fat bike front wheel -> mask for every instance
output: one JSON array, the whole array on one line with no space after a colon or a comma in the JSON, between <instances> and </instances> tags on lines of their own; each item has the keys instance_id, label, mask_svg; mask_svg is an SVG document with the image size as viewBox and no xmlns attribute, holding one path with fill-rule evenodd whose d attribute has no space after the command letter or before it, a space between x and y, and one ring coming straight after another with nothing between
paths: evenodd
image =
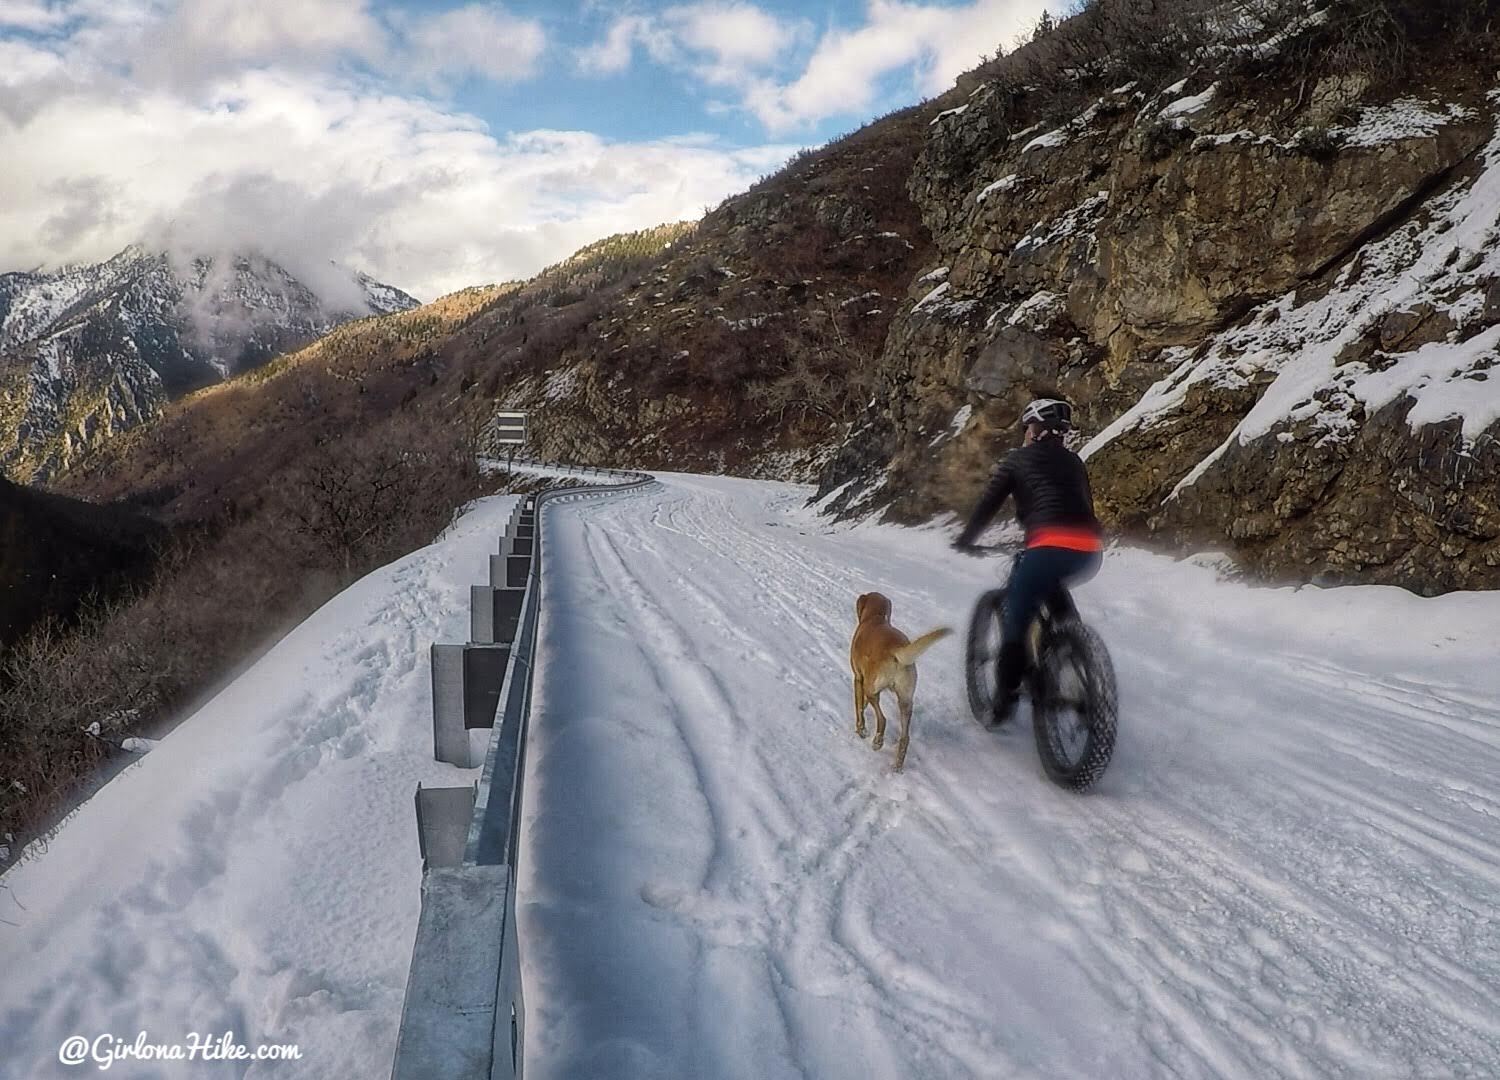
<instances>
[{"instance_id":1,"label":"fat bike front wheel","mask_svg":"<svg viewBox=\"0 0 1500 1080\"><path fill-rule=\"evenodd\" d=\"M1117 731L1118 707L1113 663L1103 642L1093 630L1072 618L1051 628L1043 643L1042 658L1033 681L1033 726L1039 755L1048 778L1061 787L1078 792L1086 791L1102 777L1111 759Z\"/></svg>"}]
</instances>

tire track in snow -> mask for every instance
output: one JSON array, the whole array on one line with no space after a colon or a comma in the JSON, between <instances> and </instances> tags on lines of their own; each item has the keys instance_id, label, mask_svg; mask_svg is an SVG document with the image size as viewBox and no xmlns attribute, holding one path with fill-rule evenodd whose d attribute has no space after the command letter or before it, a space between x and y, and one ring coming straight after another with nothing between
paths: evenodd
<instances>
[{"instance_id":1,"label":"tire track in snow","mask_svg":"<svg viewBox=\"0 0 1500 1080\"><path fill-rule=\"evenodd\" d=\"M701 895L658 896L715 951L750 948L766 955L767 985L792 1041L812 1041L818 1002L838 999L851 1030L879 1029L887 1075L1201 1077L1490 1075L1500 1059L1500 1022L1486 1006L1500 991L1500 960L1463 944L1490 922L1499 881L1490 791L1464 778L1500 763L1500 737L1464 687L1380 679L1288 650L1239 656L1241 642L1210 612L1163 633L1180 615L1170 596L1142 590L1109 596L1096 613L1116 656L1129 708L1114 768L1097 796L1078 800L1043 782L1024 722L998 737L982 733L965 717L954 674L926 665L908 774L893 779L849 732L845 654L855 593L871 586L893 595L905 630L930 617L957 626L982 585L942 564L823 532L765 525L796 501L782 490L691 478L579 513L610 541L601 565L634 578L618 594L644 626L655 663L682 671L658 681L687 695L707 671L762 666L762 702L738 675L716 681L720 707L754 716L754 754L735 756L700 725L699 785L715 805L722 869ZM992 905L1001 929L968 942L969 956L939 944L953 905ZM1039 956L1071 997L1061 999L1023 974ZM1425 909L1430 932L1414 938L1406 919ZM1119 1056L1086 1058L1091 1034ZM804 1061L823 1062L823 1047L810 1044Z\"/></svg>"},{"instance_id":2,"label":"tire track in snow","mask_svg":"<svg viewBox=\"0 0 1500 1080\"><path fill-rule=\"evenodd\" d=\"M766 944L768 958L783 981L801 988L820 979L817 951L837 942L831 932L834 917L847 917L838 904L839 883L864 850L890 825L893 805L867 792L841 827L788 862L784 847L776 852L782 865L776 877L802 883L786 890L769 889L761 898L733 887L727 915L723 899L699 900L657 896L654 900L693 920L711 940L742 935L748 918ZM952 994L928 1008L916 1008L910 999L902 1007L891 1002L879 976L856 949L846 949L843 959L859 972L852 993L865 1011L878 1015L878 1022L857 1021L850 1026L864 1029L863 1044L885 1046L885 1025L912 1026L911 1013L917 1012L927 1025L948 1028ZM645 577L628 569L617 556L598 559L608 578L620 582L642 614L651 640L660 644L660 658L689 657L694 665L703 666L683 628L668 616ZM607 524L583 527L592 544L628 547L636 555L657 555L650 541L633 532L622 514L609 514ZM677 582L711 619L699 629L711 637L728 636L744 641L728 611L690 579L678 577ZM762 759L756 782L744 786L753 792L776 786L777 765ZM704 883L707 891L753 878L753 871L746 875L724 875ZM887 1050L875 1058L860 1075L888 1075L877 1064L892 1057ZM766 840L754 845L757 861L772 866L779 860L766 857ZM826 1039L827 1035L802 1024L803 1039ZM720 826L721 835L741 835L750 831L737 826ZM712 753L700 756L700 775L708 770ZM726 709L733 707L721 684L718 697ZM779 830L785 836L799 835L804 825ZM705 790L722 789L720 782L704 779ZM821 875L832 872L832 884L818 884ZM867 744L854 742L862 757L868 756ZM652 521L660 526L661 507L652 511ZM850 994L848 977L835 982ZM692 536L698 530L679 529L679 535ZM745 811L736 811L728 820L741 820ZM823 932L809 935L807 928L819 926ZM969 1030L961 1024L953 1032ZM822 1054L828 1061L831 1047Z\"/></svg>"}]
</instances>

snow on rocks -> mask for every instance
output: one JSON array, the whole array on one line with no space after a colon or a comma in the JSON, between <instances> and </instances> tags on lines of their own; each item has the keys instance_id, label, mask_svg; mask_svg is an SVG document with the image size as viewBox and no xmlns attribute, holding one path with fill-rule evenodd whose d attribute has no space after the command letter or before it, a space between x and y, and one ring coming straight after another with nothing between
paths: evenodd
<instances>
[{"instance_id":1,"label":"snow on rocks","mask_svg":"<svg viewBox=\"0 0 1500 1080\"><path fill-rule=\"evenodd\" d=\"M770 312L757 314L736 319L731 319L722 315L715 316L718 320L728 327L732 332L740 332L761 327L768 322L783 317L781 312Z\"/></svg>"},{"instance_id":2,"label":"snow on rocks","mask_svg":"<svg viewBox=\"0 0 1500 1080\"><path fill-rule=\"evenodd\" d=\"M961 318L970 314L978 305L979 301L975 299L954 300L947 298L951 290L950 282L944 281L919 299L913 307L912 313L941 318Z\"/></svg>"},{"instance_id":3,"label":"snow on rocks","mask_svg":"<svg viewBox=\"0 0 1500 1080\"><path fill-rule=\"evenodd\" d=\"M969 104L965 103L956 107L945 110L941 112L931 121L929 126L935 125L946 118L951 117L960 116L969 109Z\"/></svg>"},{"instance_id":4,"label":"snow on rocks","mask_svg":"<svg viewBox=\"0 0 1500 1080\"><path fill-rule=\"evenodd\" d=\"M948 428L941 432L928 443L929 447L934 447L959 435L966 427L973 413L973 407L967 404L956 410Z\"/></svg>"},{"instance_id":5,"label":"snow on rocks","mask_svg":"<svg viewBox=\"0 0 1500 1080\"><path fill-rule=\"evenodd\" d=\"M1015 308L1006 318L1007 324L1036 332L1044 331L1054 325L1066 311L1066 297L1059 293L1043 290L1034 294Z\"/></svg>"},{"instance_id":6,"label":"snow on rocks","mask_svg":"<svg viewBox=\"0 0 1500 1080\"><path fill-rule=\"evenodd\" d=\"M1021 151L1023 155L1038 150L1056 148L1066 145L1070 140L1069 129L1065 127L1057 129L1033 139L1024 146Z\"/></svg>"},{"instance_id":7,"label":"snow on rocks","mask_svg":"<svg viewBox=\"0 0 1500 1080\"><path fill-rule=\"evenodd\" d=\"M975 198L976 204L984 202L990 195L998 193L1008 193L1020 186L1021 178L1018 174L1009 174L987 185L978 192Z\"/></svg>"},{"instance_id":8,"label":"snow on rocks","mask_svg":"<svg viewBox=\"0 0 1500 1080\"><path fill-rule=\"evenodd\" d=\"M1158 115L1164 120L1184 119L1204 111L1211 105L1217 94L1218 84L1214 83L1199 94L1177 99L1165 106ZM1181 83L1178 89L1171 92L1180 92Z\"/></svg>"},{"instance_id":9,"label":"snow on rocks","mask_svg":"<svg viewBox=\"0 0 1500 1080\"><path fill-rule=\"evenodd\" d=\"M1018 253L1055 244L1095 227L1101 219L1109 201L1109 192L1105 190L1097 193L1059 217L1036 226L1017 243L1014 250Z\"/></svg>"},{"instance_id":10,"label":"snow on rocks","mask_svg":"<svg viewBox=\"0 0 1500 1080\"><path fill-rule=\"evenodd\" d=\"M557 401L571 397L576 393L579 383L578 369L571 367L557 369L546 374L546 380L542 392L545 399L549 401Z\"/></svg>"},{"instance_id":11,"label":"snow on rocks","mask_svg":"<svg viewBox=\"0 0 1500 1080\"><path fill-rule=\"evenodd\" d=\"M1473 440L1500 420L1500 381L1488 372L1500 362L1500 328L1484 326L1482 314L1492 283L1500 278L1500 134L1483 151L1484 169L1471 185L1435 196L1428 213L1405 223L1357 252L1325 294L1300 302L1293 292L1270 302L1244 324L1215 336L1197 358L1187 357L1135 405L1091 441L1083 453L1092 455L1124 433L1152 425L1173 414L1196 384L1241 388L1269 378L1269 386L1229 437L1178 484L1178 492L1196 482L1228 448L1295 427L1312 442L1348 440L1360 430L1356 414L1367 415L1404 397L1412 402L1407 422L1414 428L1459 417L1464 438ZM1446 328L1437 338L1404 347L1386 331L1391 327L1424 324Z\"/></svg>"},{"instance_id":12,"label":"snow on rocks","mask_svg":"<svg viewBox=\"0 0 1500 1080\"><path fill-rule=\"evenodd\" d=\"M937 302L950 291L950 284L944 280L915 303L914 310L920 310Z\"/></svg>"},{"instance_id":13,"label":"snow on rocks","mask_svg":"<svg viewBox=\"0 0 1500 1080\"><path fill-rule=\"evenodd\" d=\"M1448 124L1475 119L1477 115L1474 111L1455 103L1442 104L1425 102L1407 97L1384 105L1366 106L1361 110L1357 121L1353 125L1331 128L1330 132L1343 146L1365 148L1374 147L1404 139L1432 137Z\"/></svg>"}]
</instances>

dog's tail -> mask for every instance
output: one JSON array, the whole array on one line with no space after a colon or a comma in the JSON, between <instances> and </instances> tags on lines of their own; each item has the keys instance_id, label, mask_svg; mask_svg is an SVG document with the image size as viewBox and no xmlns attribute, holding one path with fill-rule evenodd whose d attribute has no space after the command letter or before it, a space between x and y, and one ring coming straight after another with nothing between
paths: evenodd
<instances>
[{"instance_id":1,"label":"dog's tail","mask_svg":"<svg viewBox=\"0 0 1500 1080\"><path fill-rule=\"evenodd\" d=\"M903 646L899 646L893 650L893 654L900 665L904 667L913 665L917 659L931 647L939 641L952 633L951 628L940 628L923 635Z\"/></svg>"}]
</instances>

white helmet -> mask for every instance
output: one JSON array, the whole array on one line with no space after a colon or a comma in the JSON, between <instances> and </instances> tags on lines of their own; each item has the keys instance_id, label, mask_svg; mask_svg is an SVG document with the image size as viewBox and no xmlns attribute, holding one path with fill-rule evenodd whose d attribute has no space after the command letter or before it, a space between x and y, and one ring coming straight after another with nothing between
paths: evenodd
<instances>
[{"instance_id":1,"label":"white helmet","mask_svg":"<svg viewBox=\"0 0 1500 1080\"><path fill-rule=\"evenodd\" d=\"M1027 405L1021 416L1021 425L1036 424L1050 431L1066 432L1072 429L1072 407L1065 401L1053 399L1036 399Z\"/></svg>"}]
</instances>

